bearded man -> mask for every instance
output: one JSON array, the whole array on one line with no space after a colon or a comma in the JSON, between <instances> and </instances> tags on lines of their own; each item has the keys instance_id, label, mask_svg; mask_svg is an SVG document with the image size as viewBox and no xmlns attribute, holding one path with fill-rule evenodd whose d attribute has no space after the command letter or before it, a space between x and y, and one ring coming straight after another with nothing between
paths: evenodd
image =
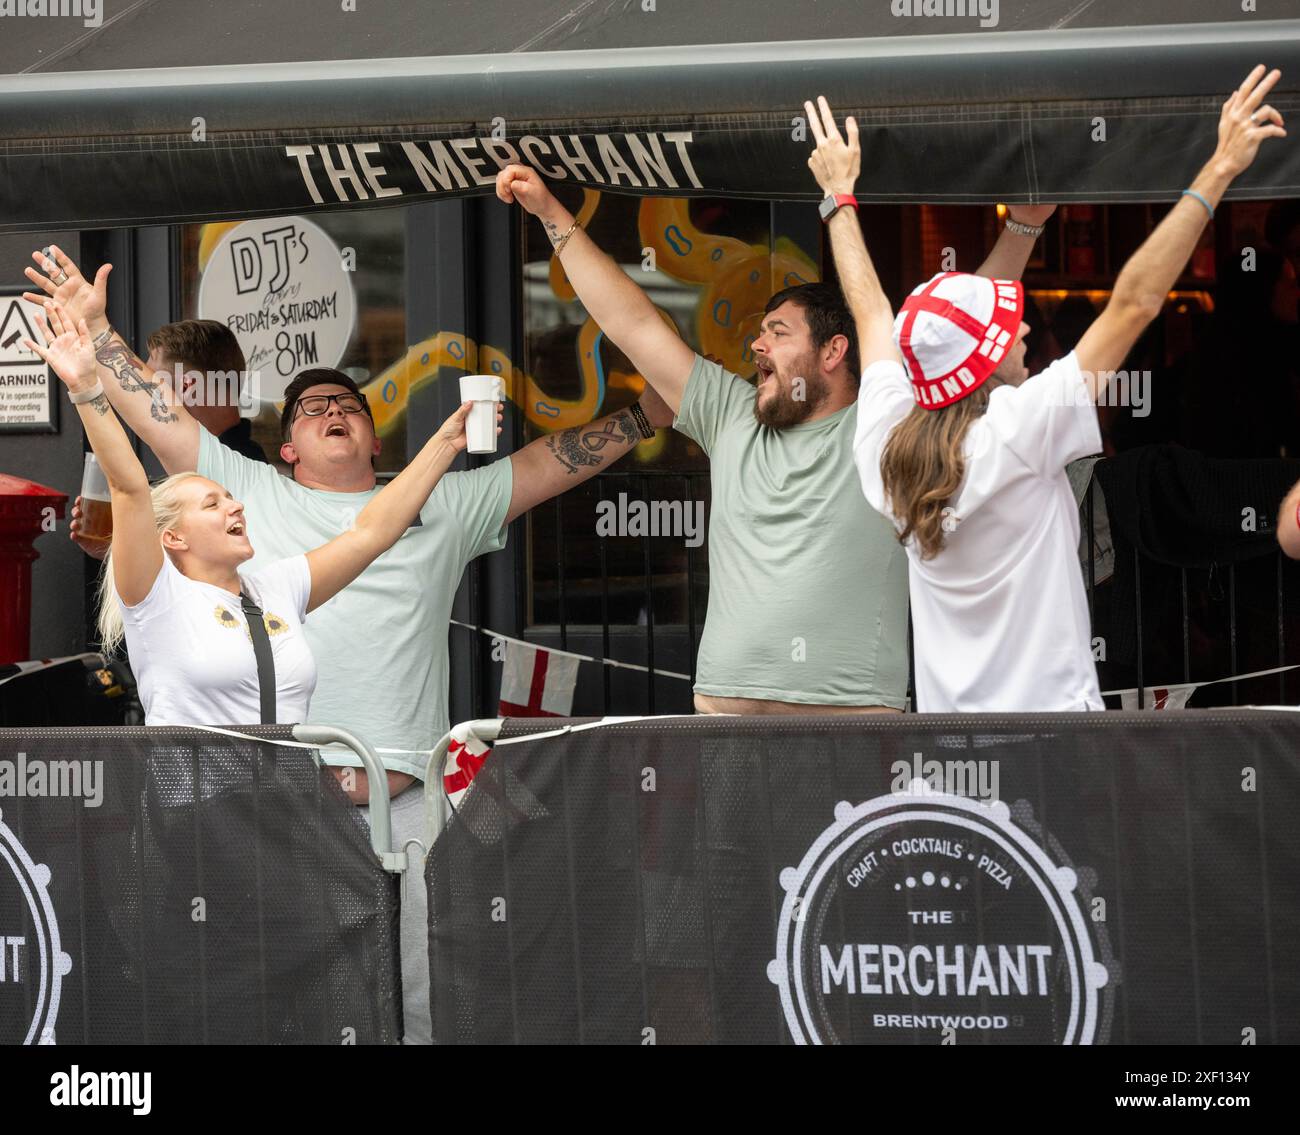
<instances>
[{"instance_id":1,"label":"bearded man","mask_svg":"<svg viewBox=\"0 0 1300 1135\"><path fill-rule=\"evenodd\" d=\"M756 714L902 711L907 688L907 565L890 524L862 498L852 463L859 371L854 323L837 289L822 283L788 288L770 298L753 349L757 374L753 384L696 353L664 322L645 293L590 239L532 168L511 164L497 176L497 195L540 219L580 300L608 338L618 346L676 414L675 427L697 442L710 458L712 501L708 538L710 591L694 686L694 705L699 712Z\"/></svg>"}]
</instances>

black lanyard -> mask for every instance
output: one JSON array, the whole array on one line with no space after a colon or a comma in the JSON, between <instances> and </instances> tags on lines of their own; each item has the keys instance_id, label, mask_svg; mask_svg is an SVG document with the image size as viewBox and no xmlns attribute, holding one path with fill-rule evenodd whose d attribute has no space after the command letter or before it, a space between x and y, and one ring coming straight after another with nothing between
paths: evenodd
<instances>
[{"instance_id":1,"label":"black lanyard","mask_svg":"<svg viewBox=\"0 0 1300 1135\"><path fill-rule=\"evenodd\" d=\"M263 619L263 613L259 606L241 589L240 594L242 609L246 619L254 650L258 674L261 724L276 724L276 683L272 649Z\"/></svg>"}]
</instances>

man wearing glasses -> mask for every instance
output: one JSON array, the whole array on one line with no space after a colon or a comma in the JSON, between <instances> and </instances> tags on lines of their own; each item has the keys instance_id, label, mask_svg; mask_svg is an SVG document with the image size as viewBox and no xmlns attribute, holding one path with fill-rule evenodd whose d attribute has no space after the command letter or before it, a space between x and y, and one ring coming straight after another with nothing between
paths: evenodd
<instances>
[{"instance_id":1,"label":"man wearing glasses","mask_svg":"<svg viewBox=\"0 0 1300 1135\"><path fill-rule=\"evenodd\" d=\"M422 796L410 786L423 775L426 755L448 726L448 629L452 603L465 566L477 556L504 548L509 521L601 471L673 419L666 405L648 386L639 404L588 424L539 439L499 461L443 476L411 529L349 586L314 612L305 632L318 664L318 682L309 713L312 722L351 729L379 749L390 782L395 847L422 835ZM193 470L227 487L244 504L257 554L247 568L316 548L348 526L377 490L373 461L382 448L365 398L349 375L326 367L301 372L286 389L280 455L291 468L291 477L222 446L177 401L163 375L150 372L105 318L107 266L89 283L66 254L54 246L32 256L43 271L27 268L28 278L87 325L95 343L100 379L113 407L154 452L168 473ZM411 885L404 889L401 935L407 1043L430 1041L425 893L420 856L410 854ZM361 768L335 768L354 803L365 804L368 787ZM326 754L327 763L359 765L355 757Z\"/></svg>"}]
</instances>

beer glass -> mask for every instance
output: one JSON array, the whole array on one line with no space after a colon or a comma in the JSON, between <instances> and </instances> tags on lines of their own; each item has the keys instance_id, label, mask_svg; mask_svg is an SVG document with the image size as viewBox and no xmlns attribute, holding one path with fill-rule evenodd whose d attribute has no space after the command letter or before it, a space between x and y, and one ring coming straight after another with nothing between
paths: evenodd
<instances>
[{"instance_id":1,"label":"beer glass","mask_svg":"<svg viewBox=\"0 0 1300 1135\"><path fill-rule=\"evenodd\" d=\"M93 453L87 452L85 456L81 489L81 536L89 540L109 542L112 535L112 519L109 486L102 469Z\"/></svg>"}]
</instances>

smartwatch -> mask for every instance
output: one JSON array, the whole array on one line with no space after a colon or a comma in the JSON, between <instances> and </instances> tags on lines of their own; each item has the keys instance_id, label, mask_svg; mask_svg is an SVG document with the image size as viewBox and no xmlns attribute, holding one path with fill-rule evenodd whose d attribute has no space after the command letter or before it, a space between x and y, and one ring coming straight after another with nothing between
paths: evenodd
<instances>
[{"instance_id":1,"label":"smartwatch","mask_svg":"<svg viewBox=\"0 0 1300 1135\"><path fill-rule=\"evenodd\" d=\"M849 207L858 208L858 203L854 195L848 194L837 194L825 196L819 205L819 213L823 222L828 223L833 216L843 207Z\"/></svg>"}]
</instances>

